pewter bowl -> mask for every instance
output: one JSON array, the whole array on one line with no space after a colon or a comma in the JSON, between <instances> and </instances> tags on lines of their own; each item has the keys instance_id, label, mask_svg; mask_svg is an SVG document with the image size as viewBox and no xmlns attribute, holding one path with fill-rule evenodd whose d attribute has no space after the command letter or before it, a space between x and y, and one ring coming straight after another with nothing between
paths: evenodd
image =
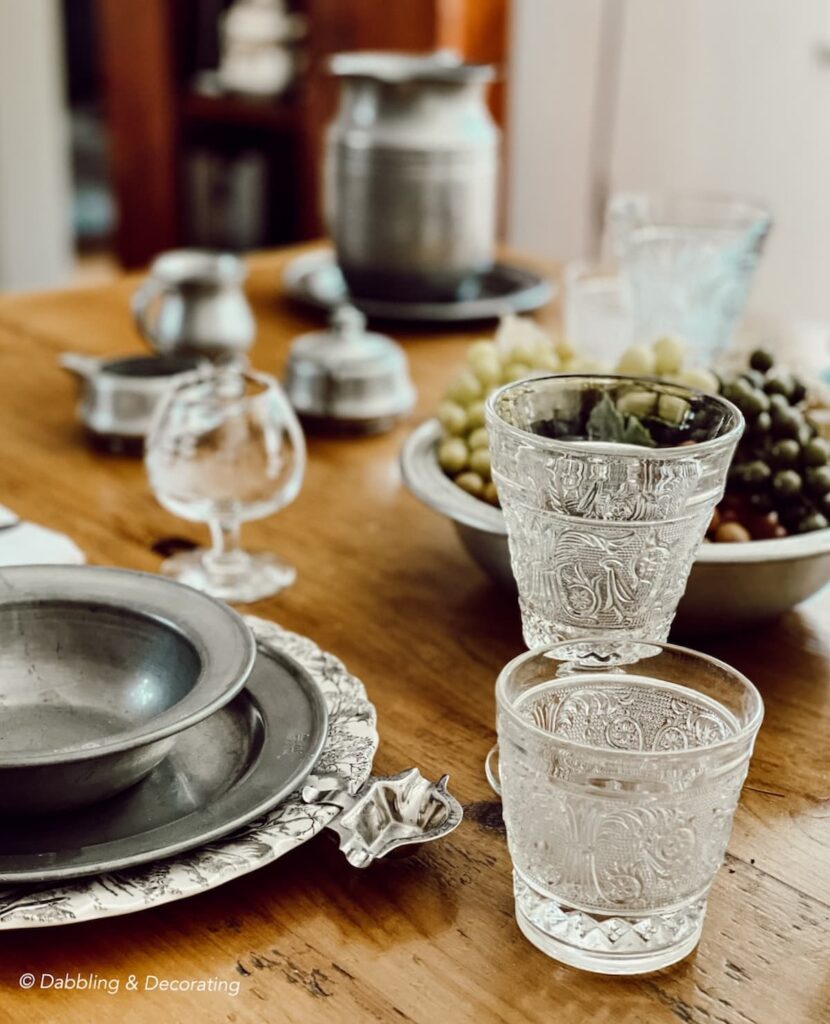
<instances>
[{"instance_id":1,"label":"pewter bowl","mask_svg":"<svg viewBox=\"0 0 830 1024\"><path fill-rule=\"evenodd\" d=\"M0 569L0 813L31 813L72 809L118 793L143 778L169 752L177 735L223 706L242 688L253 666L255 642L243 620L227 606L187 587L150 574L85 566L23 566Z\"/></svg>"},{"instance_id":2,"label":"pewter bowl","mask_svg":"<svg viewBox=\"0 0 830 1024\"><path fill-rule=\"evenodd\" d=\"M830 581L830 528L799 536L737 544L702 544L678 608L674 631L680 635L723 632L753 625L774 618L817 593ZM451 520L468 554L500 585L515 591L507 540L507 532L502 511L464 492L445 475L438 464L436 450L442 429L436 420L429 420L416 429L406 440L400 457L404 483L415 497Z\"/></svg>"}]
</instances>

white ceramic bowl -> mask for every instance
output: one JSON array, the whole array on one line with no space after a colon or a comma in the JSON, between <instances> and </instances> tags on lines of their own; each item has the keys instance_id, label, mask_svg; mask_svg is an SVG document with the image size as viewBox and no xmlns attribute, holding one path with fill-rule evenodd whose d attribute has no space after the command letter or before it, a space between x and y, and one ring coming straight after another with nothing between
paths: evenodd
<instances>
[{"instance_id":1,"label":"white ceramic bowl","mask_svg":"<svg viewBox=\"0 0 830 1024\"><path fill-rule=\"evenodd\" d=\"M830 529L799 536L737 544L702 544L678 610L675 629L680 633L728 631L771 619L816 594L830 579ZM515 589L509 558L506 529L501 510L467 494L444 474L437 462L436 448L442 432L437 420L428 420L413 432L406 441L400 458L404 482L413 495L452 521L463 544L474 560L493 578L504 586Z\"/></svg>"}]
</instances>

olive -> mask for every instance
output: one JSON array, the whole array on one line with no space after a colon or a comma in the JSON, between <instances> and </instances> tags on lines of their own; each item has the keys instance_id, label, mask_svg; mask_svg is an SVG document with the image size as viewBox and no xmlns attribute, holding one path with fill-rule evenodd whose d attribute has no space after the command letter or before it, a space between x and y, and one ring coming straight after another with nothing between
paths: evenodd
<instances>
[{"instance_id":1,"label":"olive","mask_svg":"<svg viewBox=\"0 0 830 1024\"><path fill-rule=\"evenodd\" d=\"M797 440L787 438L775 442L770 451L770 460L773 465L778 468L789 468L798 464L800 453L800 449Z\"/></svg>"},{"instance_id":2,"label":"olive","mask_svg":"<svg viewBox=\"0 0 830 1024\"><path fill-rule=\"evenodd\" d=\"M801 476L793 470L789 469L782 469L775 473L772 479L772 487L776 494L785 499L788 500L797 498L801 493L803 488L803 482Z\"/></svg>"},{"instance_id":3,"label":"olive","mask_svg":"<svg viewBox=\"0 0 830 1024\"><path fill-rule=\"evenodd\" d=\"M741 373L740 377L748 382L755 388L763 388L765 380L764 373L752 368L751 368Z\"/></svg>"},{"instance_id":4,"label":"olive","mask_svg":"<svg viewBox=\"0 0 830 1024\"><path fill-rule=\"evenodd\" d=\"M756 513L760 515L765 515L773 511L774 506L769 494L764 491L756 491L749 495L748 500L751 509Z\"/></svg>"},{"instance_id":5,"label":"olive","mask_svg":"<svg viewBox=\"0 0 830 1024\"><path fill-rule=\"evenodd\" d=\"M737 481L748 486L755 487L766 484L769 480L772 474L769 466L763 461L757 459L733 467L734 472L733 475Z\"/></svg>"},{"instance_id":6,"label":"olive","mask_svg":"<svg viewBox=\"0 0 830 1024\"><path fill-rule=\"evenodd\" d=\"M770 432L772 425L771 414L767 411L762 411L755 417L750 426L750 430L753 436L758 438L762 438Z\"/></svg>"},{"instance_id":7,"label":"olive","mask_svg":"<svg viewBox=\"0 0 830 1024\"><path fill-rule=\"evenodd\" d=\"M802 457L805 464L810 467L817 467L825 465L830 459L830 449L826 441L822 438L817 437L810 440L803 446L802 453Z\"/></svg>"},{"instance_id":8,"label":"olive","mask_svg":"<svg viewBox=\"0 0 830 1024\"><path fill-rule=\"evenodd\" d=\"M764 373L768 372L774 364L774 359L771 353L767 350L759 348L751 353L749 361L750 367L754 370Z\"/></svg>"},{"instance_id":9,"label":"olive","mask_svg":"<svg viewBox=\"0 0 830 1024\"><path fill-rule=\"evenodd\" d=\"M811 492L819 496L822 496L830 493L830 466L821 466L808 470L807 475L808 486Z\"/></svg>"},{"instance_id":10,"label":"olive","mask_svg":"<svg viewBox=\"0 0 830 1024\"><path fill-rule=\"evenodd\" d=\"M749 417L757 416L761 413L766 412L770 409L770 400L768 395L762 390L753 387L742 399L743 404L738 406L744 414Z\"/></svg>"},{"instance_id":11,"label":"olive","mask_svg":"<svg viewBox=\"0 0 830 1024\"><path fill-rule=\"evenodd\" d=\"M791 407L785 410L775 410L771 413L772 421L772 434L776 437L798 439L803 432L805 424L802 414L796 409Z\"/></svg>"},{"instance_id":12,"label":"olive","mask_svg":"<svg viewBox=\"0 0 830 1024\"><path fill-rule=\"evenodd\" d=\"M740 409L743 399L754 390L753 385L748 381L740 377L731 381L724 385L723 394L727 399L735 403Z\"/></svg>"},{"instance_id":13,"label":"olive","mask_svg":"<svg viewBox=\"0 0 830 1024\"><path fill-rule=\"evenodd\" d=\"M772 371L767 373L764 385L764 390L770 395L775 394L779 394L785 397L789 400L795 389L795 382L791 375L777 371Z\"/></svg>"},{"instance_id":14,"label":"olive","mask_svg":"<svg viewBox=\"0 0 830 1024\"><path fill-rule=\"evenodd\" d=\"M774 393L769 395L770 401L770 411L773 416L779 411L790 409L790 404L784 395Z\"/></svg>"},{"instance_id":15,"label":"olive","mask_svg":"<svg viewBox=\"0 0 830 1024\"><path fill-rule=\"evenodd\" d=\"M814 512L801 519L797 525L797 533L805 533L828 528L828 519L821 512Z\"/></svg>"},{"instance_id":16,"label":"olive","mask_svg":"<svg viewBox=\"0 0 830 1024\"><path fill-rule=\"evenodd\" d=\"M789 396L792 404L796 404L802 402L806 396L807 392L806 386L801 381L796 378L794 382L793 390Z\"/></svg>"}]
</instances>

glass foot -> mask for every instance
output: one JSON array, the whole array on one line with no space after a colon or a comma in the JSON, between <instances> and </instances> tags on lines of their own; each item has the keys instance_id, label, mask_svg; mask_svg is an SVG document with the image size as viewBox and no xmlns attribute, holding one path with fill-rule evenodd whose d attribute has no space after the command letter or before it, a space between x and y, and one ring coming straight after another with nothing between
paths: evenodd
<instances>
[{"instance_id":1,"label":"glass foot","mask_svg":"<svg viewBox=\"0 0 830 1024\"><path fill-rule=\"evenodd\" d=\"M515 908L517 924L527 939L552 959L586 971L611 975L632 975L652 972L676 963L694 950L700 938L706 906L706 899L699 899L673 912L640 916L587 914L542 896L514 875Z\"/></svg>"},{"instance_id":2,"label":"glass foot","mask_svg":"<svg viewBox=\"0 0 830 1024\"><path fill-rule=\"evenodd\" d=\"M293 583L296 578L296 570L272 553L245 554L235 565L226 565L218 570L209 565L204 556L211 553L205 549L200 548L176 554L165 560L160 568L162 574L222 600L238 603L254 602L276 594Z\"/></svg>"}]
</instances>

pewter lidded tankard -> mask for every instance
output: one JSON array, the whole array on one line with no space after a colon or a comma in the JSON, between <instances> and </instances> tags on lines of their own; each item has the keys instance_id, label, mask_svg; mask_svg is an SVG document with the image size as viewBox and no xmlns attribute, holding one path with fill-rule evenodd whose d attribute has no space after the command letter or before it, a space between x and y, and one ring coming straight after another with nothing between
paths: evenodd
<instances>
[{"instance_id":1,"label":"pewter lidded tankard","mask_svg":"<svg viewBox=\"0 0 830 1024\"><path fill-rule=\"evenodd\" d=\"M444 301L475 297L478 275L491 268L493 260L499 133L485 102L485 84L493 78L492 67L463 64L456 56L445 52L423 56L391 52L354 52L333 57L331 71L342 80L341 106L327 133L325 176L326 216L341 269L352 294L414 301Z\"/></svg>"}]
</instances>

